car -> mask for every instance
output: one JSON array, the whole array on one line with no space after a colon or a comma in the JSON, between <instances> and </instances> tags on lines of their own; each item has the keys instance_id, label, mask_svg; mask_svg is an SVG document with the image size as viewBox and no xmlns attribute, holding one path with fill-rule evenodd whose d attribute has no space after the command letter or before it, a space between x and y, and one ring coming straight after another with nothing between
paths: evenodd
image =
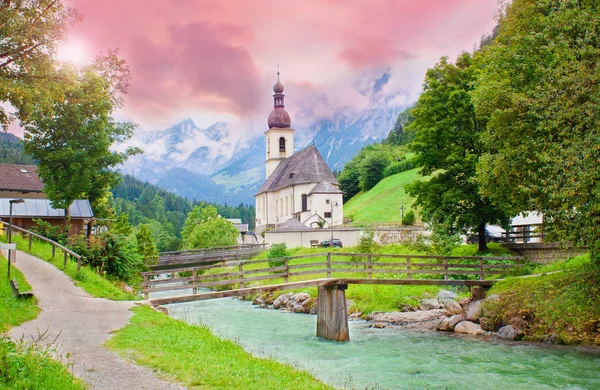
<instances>
[{"instance_id":1,"label":"car","mask_svg":"<svg viewBox=\"0 0 600 390\"><path fill-rule=\"evenodd\" d=\"M342 241L339 239L333 238L335 239L330 239L322 241L319 245L321 247L337 247L342 248L343 246Z\"/></svg>"},{"instance_id":2,"label":"car","mask_svg":"<svg viewBox=\"0 0 600 390\"><path fill-rule=\"evenodd\" d=\"M505 241L504 240L501 236L493 234L486 230L486 243L495 242L501 243ZM474 233L467 236L466 241L467 244L477 244L479 241L479 237L478 233Z\"/></svg>"}]
</instances>

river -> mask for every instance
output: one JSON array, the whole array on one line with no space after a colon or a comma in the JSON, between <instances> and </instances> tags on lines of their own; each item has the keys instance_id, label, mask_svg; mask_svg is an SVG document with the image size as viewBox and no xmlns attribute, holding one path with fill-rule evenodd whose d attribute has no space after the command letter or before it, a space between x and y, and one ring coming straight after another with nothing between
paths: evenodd
<instances>
[{"instance_id":1,"label":"river","mask_svg":"<svg viewBox=\"0 0 600 390\"><path fill-rule=\"evenodd\" d=\"M349 322L351 342L345 343L329 342L316 337L316 316L262 309L252 306L250 302L226 298L216 300L192 302L167 306L171 316L188 322L205 324L220 336L233 340L255 355L273 358L305 370L336 388L405 389L600 389L600 351L572 347L550 346L534 343L509 343L430 331L426 332L398 328L372 329L366 321L353 321Z\"/></svg>"}]
</instances>

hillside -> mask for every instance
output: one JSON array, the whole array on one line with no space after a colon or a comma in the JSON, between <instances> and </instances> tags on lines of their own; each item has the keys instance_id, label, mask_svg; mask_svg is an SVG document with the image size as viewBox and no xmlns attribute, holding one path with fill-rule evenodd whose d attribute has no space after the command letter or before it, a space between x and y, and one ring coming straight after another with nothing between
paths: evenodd
<instances>
[{"instance_id":1,"label":"hillside","mask_svg":"<svg viewBox=\"0 0 600 390\"><path fill-rule=\"evenodd\" d=\"M344 204L344 214L349 217L352 217L353 222L363 223L380 222L401 222L400 209L401 203L404 203L405 213L410 209L414 199L408 196L404 189L405 185L421 178L416 169L412 169L383 179L374 187L366 193L361 191Z\"/></svg>"}]
</instances>

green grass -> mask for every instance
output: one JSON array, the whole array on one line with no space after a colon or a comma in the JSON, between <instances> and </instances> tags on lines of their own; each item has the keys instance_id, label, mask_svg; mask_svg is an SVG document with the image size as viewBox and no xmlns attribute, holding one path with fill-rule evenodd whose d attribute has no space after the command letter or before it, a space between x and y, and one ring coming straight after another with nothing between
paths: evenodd
<instances>
[{"instance_id":1,"label":"green grass","mask_svg":"<svg viewBox=\"0 0 600 390\"><path fill-rule=\"evenodd\" d=\"M133 309L134 315L126 327L116 332L115 336L105 344L108 348L138 364L148 367L169 378L175 379L187 387L195 389L330 389L330 387L320 382L307 373L269 359L255 357L233 342L216 337L206 326L195 326L174 319L145 307L137 307Z\"/></svg>"},{"instance_id":2,"label":"green grass","mask_svg":"<svg viewBox=\"0 0 600 390\"><path fill-rule=\"evenodd\" d=\"M36 298L22 299L17 299L14 295L7 279L7 261L4 257L0 257L0 333L7 331L11 327L16 326L22 323L36 318L41 310L36 306L37 302ZM12 263L11 268L11 279L16 279L19 285L20 291L31 291L31 288L20 271Z\"/></svg>"},{"instance_id":3,"label":"green grass","mask_svg":"<svg viewBox=\"0 0 600 390\"><path fill-rule=\"evenodd\" d=\"M409 196L405 191L404 186L422 178L417 172L419 169L412 169L383 179L372 189L366 192L361 191L344 204L344 212L346 216L352 216L354 223L397 222L401 222L400 207L403 202L405 209L405 213L410 209L414 199Z\"/></svg>"},{"instance_id":4,"label":"green grass","mask_svg":"<svg viewBox=\"0 0 600 390\"><path fill-rule=\"evenodd\" d=\"M600 266L591 264L589 254L578 256L568 261L554 263L548 266L538 266L536 272L550 272L531 277L509 278L496 284L490 292L502 296L498 304L490 304L487 308L489 315L505 323L516 316L527 320L528 328L524 329L527 339L540 340L549 335L555 335L559 343L572 344L586 343L600 345Z\"/></svg>"},{"instance_id":5,"label":"green grass","mask_svg":"<svg viewBox=\"0 0 600 390\"><path fill-rule=\"evenodd\" d=\"M82 266L79 275L77 271L77 262L73 260L68 260L66 268L64 266L64 259L62 251L56 250L55 258L52 260L52 249L50 244L33 239L32 251L29 251L29 240L22 237L18 234L13 234L12 241L17 244L17 248L49 262L62 271L72 279L77 286L81 288L94 297L105 298L118 301L125 300L133 300L140 299L137 295L125 293L119 286L117 282L113 282L98 274L94 270L87 266Z\"/></svg>"}]
</instances>

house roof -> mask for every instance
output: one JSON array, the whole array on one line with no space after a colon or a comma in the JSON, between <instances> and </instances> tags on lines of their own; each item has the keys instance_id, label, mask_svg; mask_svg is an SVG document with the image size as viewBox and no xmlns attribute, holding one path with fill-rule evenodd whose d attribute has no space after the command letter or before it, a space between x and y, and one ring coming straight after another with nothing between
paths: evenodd
<instances>
[{"instance_id":1,"label":"house roof","mask_svg":"<svg viewBox=\"0 0 600 390\"><path fill-rule=\"evenodd\" d=\"M314 145L310 145L294 154L290 157L282 160L274 171L259 189L256 195L266 192L276 191L292 185L325 182L340 185L337 181L324 160Z\"/></svg>"},{"instance_id":2,"label":"house roof","mask_svg":"<svg viewBox=\"0 0 600 390\"><path fill-rule=\"evenodd\" d=\"M324 182L322 181L317 184L309 193L309 195L316 194L341 194L343 193L339 188L332 184L328 182Z\"/></svg>"},{"instance_id":3,"label":"house roof","mask_svg":"<svg viewBox=\"0 0 600 390\"><path fill-rule=\"evenodd\" d=\"M12 209L12 216L17 218L21 217L30 218L64 218L64 210L52 208L48 199L24 199L24 203L14 203ZM71 218L92 218L94 215L89 200L75 200L69 208L69 213ZM10 209L9 198L0 198L0 217L7 220L10 213Z\"/></svg>"},{"instance_id":4,"label":"house roof","mask_svg":"<svg viewBox=\"0 0 600 390\"><path fill-rule=\"evenodd\" d=\"M0 191L11 191L34 192L43 192L44 185L37 173L37 167L30 165L0 164Z\"/></svg>"},{"instance_id":5,"label":"house roof","mask_svg":"<svg viewBox=\"0 0 600 390\"><path fill-rule=\"evenodd\" d=\"M276 229L271 231L274 232L297 231L309 231L314 230L306 226L295 218L290 218Z\"/></svg>"}]
</instances>

